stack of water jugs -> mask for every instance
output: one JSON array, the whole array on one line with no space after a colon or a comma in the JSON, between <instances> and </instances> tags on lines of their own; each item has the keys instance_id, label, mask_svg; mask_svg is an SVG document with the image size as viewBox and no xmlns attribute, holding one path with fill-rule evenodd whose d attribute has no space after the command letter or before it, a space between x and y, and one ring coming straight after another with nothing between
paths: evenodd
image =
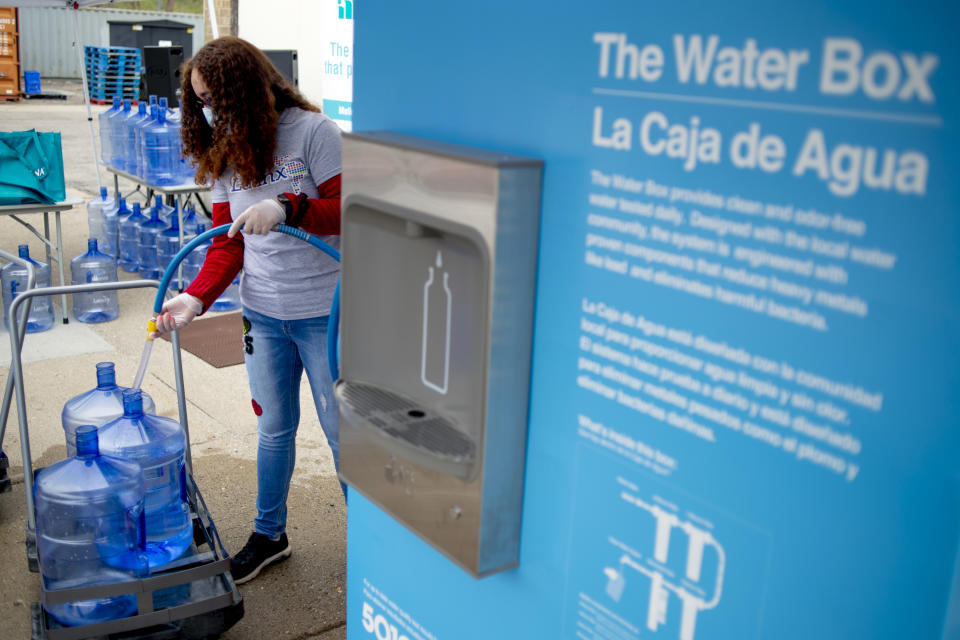
<instances>
[{"instance_id":1,"label":"stack of water jugs","mask_svg":"<svg viewBox=\"0 0 960 640\"><path fill-rule=\"evenodd\" d=\"M117 386L113 362L98 363L96 387L67 401L61 414L69 458L38 471L34 487L38 560L46 591L90 587L143 579L186 553L193 541L193 523L187 496L185 468L186 434L180 422L154 415L154 402L143 391ZM63 626L75 626L126 617L137 613L136 588L131 588L131 594L43 605L50 617ZM182 603L190 597L188 584L158 597L167 598L167 607Z\"/></svg>"},{"instance_id":2,"label":"stack of water jugs","mask_svg":"<svg viewBox=\"0 0 960 640\"><path fill-rule=\"evenodd\" d=\"M183 158L180 131L180 109L168 109L167 98L150 95L149 107L141 101L134 110L129 99L114 98L112 107L99 115L102 160L109 166L140 177L148 184L158 186L168 186L191 182L194 174L193 167Z\"/></svg>"}]
</instances>

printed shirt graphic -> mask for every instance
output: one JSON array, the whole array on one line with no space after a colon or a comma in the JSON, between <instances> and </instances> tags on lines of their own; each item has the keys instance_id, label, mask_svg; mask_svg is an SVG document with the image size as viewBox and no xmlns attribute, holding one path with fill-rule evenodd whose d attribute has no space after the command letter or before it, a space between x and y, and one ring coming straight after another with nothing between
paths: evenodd
<instances>
[{"instance_id":1,"label":"printed shirt graphic","mask_svg":"<svg viewBox=\"0 0 960 640\"><path fill-rule=\"evenodd\" d=\"M314 247L301 240L275 231L264 235L245 235L243 275L241 279L241 301L244 306L262 314L282 320L289 320L328 315L336 282L339 275L339 264ZM282 113L278 123L274 168L255 186L243 187L231 168L215 182L212 191L213 203L229 202L232 217L236 218L250 206L262 200L274 198L282 193L303 193L312 199L320 196L316 186L341 172L341 147L340 130L332 120L322 114L291 108ZM339 236L320 236L321 240L339 249Z\"/></svg>"}]
</instances>

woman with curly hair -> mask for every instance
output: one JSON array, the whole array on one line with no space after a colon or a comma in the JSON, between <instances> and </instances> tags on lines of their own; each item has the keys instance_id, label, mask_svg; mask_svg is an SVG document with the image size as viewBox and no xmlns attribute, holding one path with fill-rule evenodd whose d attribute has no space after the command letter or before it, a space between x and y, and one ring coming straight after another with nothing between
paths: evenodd
<instances>
[{"instance_id":1,"label":"woman with curly hair","mask_svg":"<svg viewBox=\"0 0 960 640\"><path fill-rule=\"evenodd\" d=\"M237 585L254 578L266 565L288 558L292 552L285 532L287 495L295 461L295 439L300 416L299 391L302 373L306 371L321 424L338 466L338 406L333 394L325 344L332 298L340 265L304 241L270 230L279 223L301 228L338 248L340 228L341 137L338 126L290 85L257 47L237 37L222 37L207 44L185 64L181 86L183 103L181 126L184 153L196 164L197 183L212 182L213 224L232 224L228 233L214 238L200 273L183 293L167 301L157 319L158 334L182 328L207 309L243 269L240 290L244 330L245 360L258 432L256 516L254 530L244 548L231 559L231 571Z\"/></svg>"}]
</instances>

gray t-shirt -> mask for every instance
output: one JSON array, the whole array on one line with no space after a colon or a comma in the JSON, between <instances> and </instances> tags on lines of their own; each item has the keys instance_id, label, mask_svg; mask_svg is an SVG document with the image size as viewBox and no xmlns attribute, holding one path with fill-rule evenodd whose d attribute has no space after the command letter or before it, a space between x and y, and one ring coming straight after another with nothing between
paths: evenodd
<instances>
[{"instance_id":1,"label":"gray t-shirt","mask_svg":"<svg viewBox=\"0 0 960 640\"><path fill-rule=\"evenodd\" d=\"M241 303L256 312L282 320L293 320L328 315L339 272L339 264L320 250L299 239L272 231L265 235L244 235L243 272L240 289ZM319 196L317 185L341 173L341 137L339 127L325 115L296 108L288 108L279 116L274 167L257 186L243 188L232 167L215 181L211 191L213 203L229 202L231 215L235 219L255 202L274 198L284 192L297 194L304 193L311 199ZM320 236L321 240L339 250L339 236Z\"/></svg>"}]
</instances>

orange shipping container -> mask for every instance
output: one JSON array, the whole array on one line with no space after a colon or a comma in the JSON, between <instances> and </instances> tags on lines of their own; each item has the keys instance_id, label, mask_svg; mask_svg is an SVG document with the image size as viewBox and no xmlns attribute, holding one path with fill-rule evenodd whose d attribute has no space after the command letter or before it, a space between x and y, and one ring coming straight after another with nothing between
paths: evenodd
<instances>
[{"instance_id":1,"label":"orange shipping container","mask_svg":"<svg viewBox=\"0 0 960 640\"><path fill-rule=\"evenodd\" d=\"M19 97L20 93L19 70L19 63L0 60L0 98Z\"/></svg>"},{"instance_id":2,"label":"orange shipping container","mask_svg":"<svg viewBox=\"0 0 960 640\"><path fill-rule=\"evenodd\" d=\"M0 7L0 32L17 33L17 18L16 9L12 7Z\"/></svg>"},{"instance_id":3,"label":"orange shipping container","mask_svg":"<svg viewBox=\"0 0 960 640\"><path fill-rule=\"evenodd\" d=\"M11 60L15 62L18 61L17 36L9 33L0 32L0 60Z\"/></svg>"}]
</instances>

